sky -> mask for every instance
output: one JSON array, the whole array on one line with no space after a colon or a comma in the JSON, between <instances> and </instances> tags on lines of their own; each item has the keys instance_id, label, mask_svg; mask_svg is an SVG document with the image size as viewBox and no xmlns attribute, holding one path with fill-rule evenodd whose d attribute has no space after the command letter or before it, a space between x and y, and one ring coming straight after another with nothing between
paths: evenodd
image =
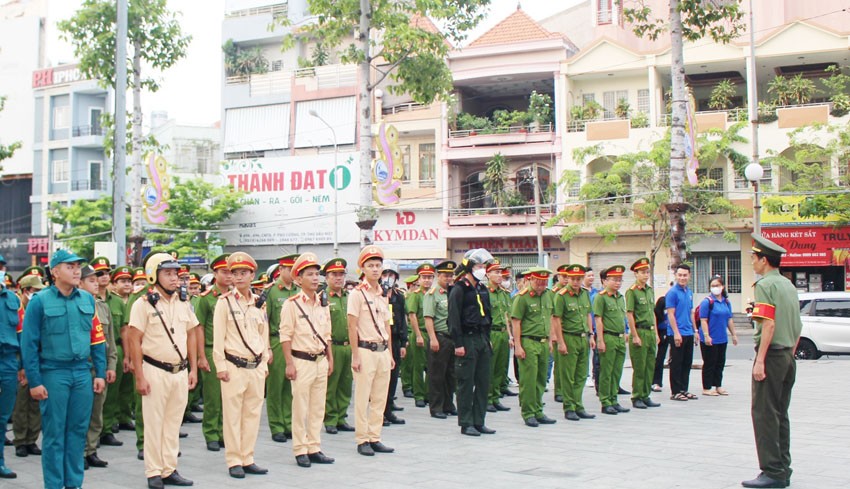
<instances>
[{"instance_id":1,"label":"sky","mask_svg":"<svg viewBox=\"0 0 850 489\"><path fill-rule=\"evenodd\" d=\"M174 11L182 13L179 18L185 34L191 35L193 39L188 48L187 56L170 69L160 74L161 88L157 93L142 93L143 118L147 122L152 111L162 110L182 124L210 125L221 119L221 26L224 16L224 0L168 0L169 7ZM82 2L78 0L49 0L49 13L47 21L47 59L53 64L74 61L73 49L70 44L60 39L55 26L57 21L70 17ZM534 19L539 20L579 3L583 0L521 0L522 9ZM517 7L517 0L492 0L487 18L468 36L471 41L513 12Z\"/></svg>"}]
</instances>

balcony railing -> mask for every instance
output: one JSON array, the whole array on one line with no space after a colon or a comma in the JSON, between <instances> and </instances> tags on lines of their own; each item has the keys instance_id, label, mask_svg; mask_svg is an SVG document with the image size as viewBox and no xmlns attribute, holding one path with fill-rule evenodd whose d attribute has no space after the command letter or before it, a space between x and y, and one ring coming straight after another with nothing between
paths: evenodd
<instances>
[{"instance_id":1,"label":"balcony railing","mask_svg":"<svg viewBox=\"0 0 850 489\"><path fill-rule=\"evenodd\" d=\"M71 190L74 191L97 190L106 190L107 186L107 182L102 180L74 180L72 183Z\"/></svg>"},{"instance_id":2,"label":"balcony railing","mask_svg":"<svg viewBox=\"0 0 850 489\"><path fill-rule=\"evenodd\" d=\"M233 18L253 16L269 14L275 19L286 17L288 14L288 3L280 3L278 4L270 5L232 11L225 14L225 18Z\"/></svg>"},{"instance_id":3,"label":"balcony railing","mask_svg":"<svg viewBox=\"0 0 850 489\"><path fill-rule=\"evenodd\" d=\"M530 215L535 213L535 205L527 205L525 206L516 206L507 208L503 207L497 208L449 208L449 217L464 217L482 215L504 215L508 216L515 215ZM548 216L555 212L555 206L550 204L540 204L541 214Z\"/></svg>"},{"instance_id":4,"label":"balcony railing","mask_svg":"<svg viewBox=\"0 0 850 489\"><path fill-rule=\"evenodd\" d=\"M83 126L75 126L72 131L72 137L95 136L101 136L105 135L105 130L102 126L98 125L90 126L92 125L87 125Z\"/></svg>"},{"instance_id":5,"label":"balcony railing","mask_svg":"<svg viewBox=\"0 0 850 489\"><path fill-rule=\"evenodd\" d=\"M633 204L629 203L615 203L613 204L588 204L586 208L588 221L589 220L623 219L632 217L634 213Z\"/></svg>"},{"instance_id":6,"label":"balcony railing","mask_svg":"<svg viewBox=\"0 0 850 489\"><path fill-rule=\"evenodd\" d=\"M535 133L549 133L553 132L553 124L549 123L534 127L530 125L510 126L481 129L470 129L449 131L449 138L460 138L481 135L504 134Z\"/></svg>"},{"instance_id":7,"label":"balcony railing","mask_svg":"<svg viewBox=\"0 0 850 489\"><path fill-rule=\"evenodd\" d=\"M249 86L249 96L254 97L287 94L291 92L292 71L276 71L259 74L250 75L248 80Z\"/></svg>"},{"instance_id":8,"label":"balcony railing","mask_svg":"<svg viewBox=\"0 0 850 489\"><path fill-rule=\"evenodd\" d=\"M411 102L409 103L400 104L389 107L382 108L382 113L385 115L391 115L395 114L427 109L431 106L419 103Z\"/></svg>"},{"instance_id":9,"label":"balcony railing","mask_svg":"<svg viewBox=\"0 0 850 489\"><path fill-rule=\"evenodd\" d=\"M353 86L357 83L357 69L356 65L337 64L332 65L301 68L294 70L293 74L296 79L307 78L316 78L317 89L323 89Z\"/></svg>"}]
</instances>

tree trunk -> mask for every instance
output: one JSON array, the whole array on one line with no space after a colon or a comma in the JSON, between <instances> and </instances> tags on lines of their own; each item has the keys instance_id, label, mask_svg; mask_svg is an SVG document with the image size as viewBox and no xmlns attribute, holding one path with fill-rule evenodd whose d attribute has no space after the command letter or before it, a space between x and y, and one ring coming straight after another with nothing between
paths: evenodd
<instances>
[{"instance_id":1,"label":"tree trunk","mask_svg":"<svg viewBox=\"0 0 850 489\"><path fill-rule=\"evenodd\" d=\"M364 56L362 61L358 63L359 85L358 93L359 109L358 115L360 128L359 142L360 162L360 185L359 204L360 208L367 208L373 205L371 172L372 154L371 150L372 140L371 127L372 123L371 116L371 91L370 68L371 59L370 40L371 10L370 0L360 0L360 23L358 40ZM361 247L373 242L373 229L374 225L361 227Z\"/></svg>"},{"instance_id":2,"label":"tree trunk","mask_svg":"<svg viewBox=\"0 0 850 489\"><path fill-rule=\"evenodd\" d=\"M131 207L131 239L135 244L135 258L136 264L140 265L143 239L142 222L142 191L141 184L143 172L142 161L142 142L143 138L142 129L141 86L141 46L139 41L133 40L133 105L132 128L132 169L131 174L132 184Z\"/></svg>"},{"instance_id":3,"label":"tree trunk","mask_svg":"<svg viewBox=\"0 0 850 489\"><path fill-rule=\"evenodd\" d=\"M670 248L670 265L673 270L686 259L686 225L684 217L687 206L684 200L683 189L686 173L685 162L685 128L686 110L688 97L686 92L684 78L685 73L683 55L683 31L679 0L670 0L671 55L672 89L671 153L669 177L670 181L670 202L666 205L670 224L671 235Z\"/></svg>"}]
</instances>

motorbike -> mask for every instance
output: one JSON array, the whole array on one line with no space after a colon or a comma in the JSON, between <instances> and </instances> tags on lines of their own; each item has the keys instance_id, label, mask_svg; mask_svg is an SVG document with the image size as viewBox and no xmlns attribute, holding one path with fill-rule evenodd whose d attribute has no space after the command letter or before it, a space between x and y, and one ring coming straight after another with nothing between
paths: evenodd
<instances>
[{"instance_id":1,"label":"motorbike","mask_svg":"<svg viewBox=\"0 0 850 489\"><path fill-rule=\"evenodd\" d=\"M752 328L754 328L753 312L754 308L754 301L748 297L747 301L747 305L745 309L746 315L749 322Z\"/></svg>"}]
</instances>

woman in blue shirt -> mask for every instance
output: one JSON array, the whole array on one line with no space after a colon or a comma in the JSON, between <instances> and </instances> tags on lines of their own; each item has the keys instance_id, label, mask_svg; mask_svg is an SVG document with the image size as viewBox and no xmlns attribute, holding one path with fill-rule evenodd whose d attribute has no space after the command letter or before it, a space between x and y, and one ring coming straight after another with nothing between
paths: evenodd
<instances>
[{"instance_id":1,"label":"woman in blue shirt","mask_svg":"<svg viewBox=\"0 0 850 489\"><path fill-rule=\"evenodd\" d=\"M723 374L726 358L726 351L729 337L731 334L733 345L737 345L738 341L734 326L732 309L725 286L724 280L718 276L714 276L710 282L711 295L702 300L699 307L700 327L700 347L704 363L702 371L703 395L709 396L728 395L728 392L721 387Z\"/></svg>"}]
</instances>

